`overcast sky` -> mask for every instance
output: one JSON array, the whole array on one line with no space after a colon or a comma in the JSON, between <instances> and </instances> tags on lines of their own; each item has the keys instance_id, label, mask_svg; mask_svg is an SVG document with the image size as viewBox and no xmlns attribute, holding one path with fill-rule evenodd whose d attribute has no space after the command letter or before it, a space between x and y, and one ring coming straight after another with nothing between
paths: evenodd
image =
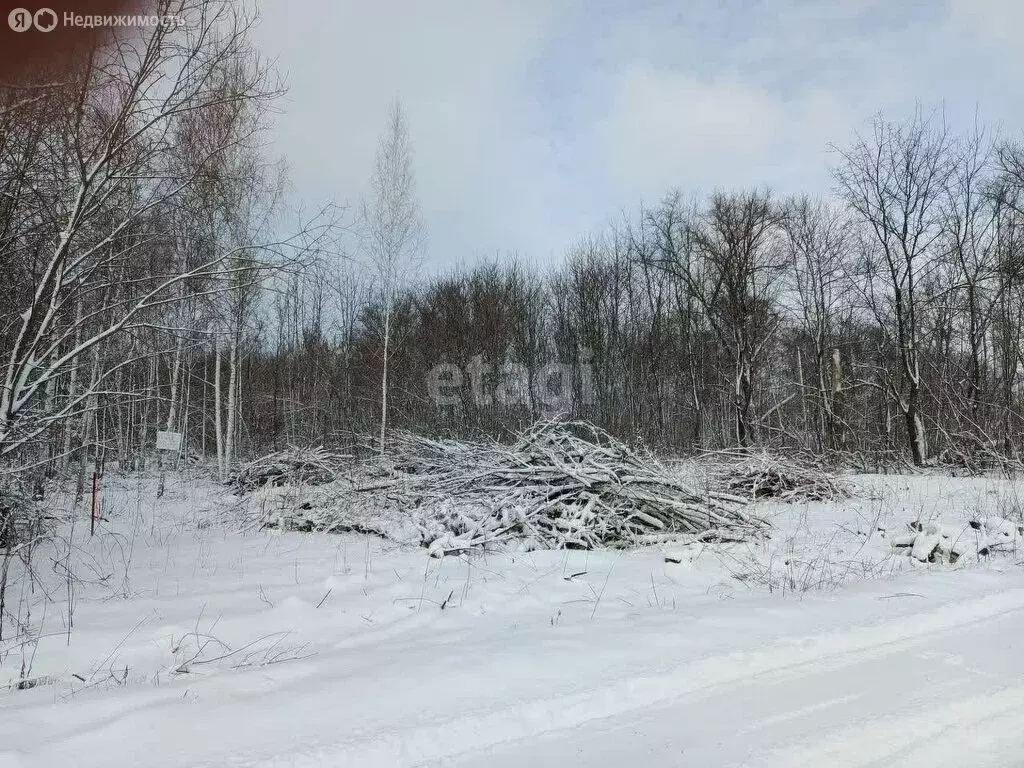
<instances>
[{"instance_id":1,"label":"overcast sky","mask_svg":"<svg viewBox=\"0 0 1024 768\"><path fill-rule=\"evenodd\" d=\"M427 262L437 268L513 252L540 264L558 259L572 242L642 202L655 202L671 188L700 193L719 187L769 186L778 192L831 192L829 142L844 144L878 112L900 119L920 104L943 107L953 126L970 125L976 112L1007 134L1024 134L1024 97L1022 93L1024 6L1019 0L958 0L919 2L892 0L721 1L475 0L262 0L258 40L286 77L289 93L276 129L276 150L288 157L295 194L310 205L329 199L353 205L363 194L391 101L399 96L407 111L414 145L418 190L429 236Z\"/></svg>"}]
</instances>

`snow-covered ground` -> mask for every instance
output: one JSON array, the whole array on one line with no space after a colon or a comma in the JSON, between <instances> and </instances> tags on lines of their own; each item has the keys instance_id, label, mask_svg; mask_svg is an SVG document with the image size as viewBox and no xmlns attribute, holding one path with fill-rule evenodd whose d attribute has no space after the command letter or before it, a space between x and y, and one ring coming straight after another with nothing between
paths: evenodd
<instances>
[{"instance_id":1,"label":"snow-covered ground","mask_svg":"<svg viewBox=\"0 0 1024 768\"><path fill-rule=\"evenodd\" d=\"M1024 653L1024 572L1015 553L957 566L920 564L894 553L886 540L914 519L960 525L981 514L1017 515L1017 488L1004 481L923 476L856 477L857 498L841 504L758 505L777 527L766 545L672 549L655 548L625 552L540 552L433 559L423 551L364 536L233 532L220 491L201 478L175 478L158 500L153 480L109 475L103 481L103 522L91 540L83 511L60 543L39 551L37 582L8 590L41 633L40 642L17 646L5 635L0 684L18 680L30 660L33 689L0 691L0 767L45 766L615 766L748 765L761 766L1024 765Z\"/></svg>"}]
</instances>

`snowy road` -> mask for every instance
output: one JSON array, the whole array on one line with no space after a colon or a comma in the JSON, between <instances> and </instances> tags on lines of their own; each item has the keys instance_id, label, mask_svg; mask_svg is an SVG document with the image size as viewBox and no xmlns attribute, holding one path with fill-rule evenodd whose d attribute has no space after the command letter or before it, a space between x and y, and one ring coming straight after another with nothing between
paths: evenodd
<instances>
[{"instance_id":1,"label":"snowy road","mask_svg":"<svg viewBox=\"0 0 1024 768\"><path fill-rule=\"evenodd\" d=\"M946 626L927 633L901 637L898 627L872 630L861 639L879 635L880 644L864 646L856 636L849 637L850 650L818 655L812 651L800 662L783 653L778 668L761 669L763 658L752 663L753 671L737 680L710 684L681 694L679 698L528 739L508 743L466 759L439 763L460 768L518 766L622 766L636 764L651 768L691 765L812 766L932 766L941 765L1024 766L1024 736L1019 725L1024 719L1024 604L1016 591L964 606ZM918 617L920 629L933 624L931 617ZM882 639L890 631L894 639Z\"/></svg>"},{"instance_id":2,"label":"snowy road","mask_svg":"<svg viewBox=\"0 0 1024 768\"><path fill-rule=\"evenodd\" d=\"M291 767L330 766L448 766L452 768L532 766L816 766L1024 766L1024 663L1020 654L1024 628L1024 575L1016 572L950 580L951 574L916 576L914 595L892 589L896 584L875 584L838 597L793 601L747 612L728 600L698 620L671 614L612 628L610 623L496 634L471 625L338 645L335 652L304 662L151 688L6 711L17 722L21 749L0 755L0 766L102 765Z\"/></svg>"}]
</instances>

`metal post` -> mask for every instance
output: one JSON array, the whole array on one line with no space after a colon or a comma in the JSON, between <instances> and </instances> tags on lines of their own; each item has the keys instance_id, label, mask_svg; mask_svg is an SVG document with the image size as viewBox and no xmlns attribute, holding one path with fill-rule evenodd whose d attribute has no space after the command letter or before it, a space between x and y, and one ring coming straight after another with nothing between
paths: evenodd
<instances>
[{"instance_id":1,"label":"metal post","mask_svg":"<svg viewBox=\"0 0 1024 768\"><path fill-rule=\"evenodd\" d=\"M92 474L92 496L91 513L90 536L94 535L95 531L95 525L97 513L98 501L98 474L95 470Z\"/></svg>"}]
</instances>

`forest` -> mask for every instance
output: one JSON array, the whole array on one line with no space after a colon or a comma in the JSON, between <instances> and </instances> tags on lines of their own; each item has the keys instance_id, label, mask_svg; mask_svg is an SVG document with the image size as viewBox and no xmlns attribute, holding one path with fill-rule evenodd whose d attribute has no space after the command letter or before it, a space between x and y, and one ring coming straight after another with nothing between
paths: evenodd
<instances>
[{"instance_id":1,"label":"forest","mask_svg":"<svg viewBox=\"0 0 1024 768\"><path fill-rule=\"evenodd\" d=\"M940 111L923 106L909 116L879 115L854 143L833 148L832 195L782 195L764 189L721 189L700 198L688 193L685 178L658 200L624 211L600 231L585 233L559 260L541 264L525 253L487 261L472 253L448 255L466 266L444 270L421 260L426 233L416 201L414 127L397 101L382 133L368 199L294 211L285 163L270 150L274 114L285 91L279 75L250 42L253 19L233 2L196 0L181 7L193 21L114 36L68 72L34 72L30 81L0 88L0 453L8 477L79 476L112 461L131 467L153 455L158 429L184 433L179 463L215 457L222 478L239 460L289 445L328 445L385 450L392 431L502 439L544 416L589 420L617 437L674 455L726 448L806 451L862 468L939 464L976 468L1016 460L1024 437L1021 347L1024 317L1024 143L978 124L968 132L953 130Z\"/></svg>"}]
</instances>

